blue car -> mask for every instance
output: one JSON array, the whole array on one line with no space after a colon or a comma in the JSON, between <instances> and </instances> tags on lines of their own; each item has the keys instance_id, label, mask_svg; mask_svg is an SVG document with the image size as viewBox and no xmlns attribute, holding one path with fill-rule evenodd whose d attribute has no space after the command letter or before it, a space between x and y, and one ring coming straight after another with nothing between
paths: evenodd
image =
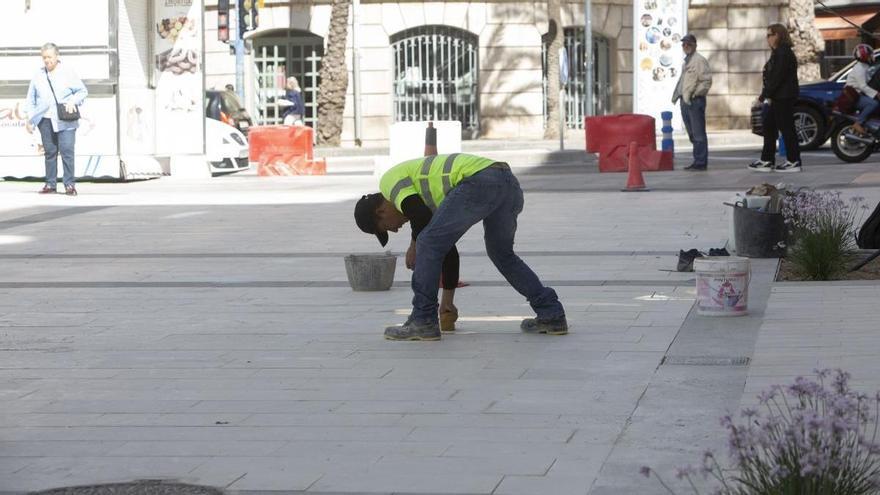
<instances>
[{"instance_id":1,"label":"blue car","mask_svg":"<svg viewBox=\"0 0 880 495\"><path fill-rule=\"evenodd\" d=\"M846 79L856 61L852 62L826 80L801 84L799 97L795 105L794 114L796 131L798 135L801 150L815 149L821 146L827 141L831 134L833 120L831 114L833 103L842 92ZM761 110L753 108L751 121L752 132L758 135L762 135ZM880 48L874 52L876 57L880 58ZM879 63L874 69L880 68Z\"/></svg>"}]
</instances>

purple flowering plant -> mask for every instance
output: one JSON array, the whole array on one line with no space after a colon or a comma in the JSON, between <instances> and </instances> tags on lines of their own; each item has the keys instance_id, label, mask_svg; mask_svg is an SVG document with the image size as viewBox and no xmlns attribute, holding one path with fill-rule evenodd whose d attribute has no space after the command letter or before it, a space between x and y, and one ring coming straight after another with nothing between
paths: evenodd
<instances>
[{"instance_id":1,"label":"purple flowering plant","mask_svg":"<svg viewBox=\"0 0 880 495\"><path fill-rule=\"evenodd\" d=\"M700 474L715 486L710 493L724 495L855 495L880 493L880 445L877 441L878 423L880 416L880 393L870 398L849 388L850 375L843 370L815 370L816 379L799 377L789 386L776 385L758 396L760 408L744 408L740 413L745 422L738 423L729 415L721 418L721 425L728 431L728 444L731 466L723 469L711 450L704 453L701 467L687 466L676 471L676 477L687 482L693 492L700 495L694 475ZM644 465L639 472L647 478L653 473L661 485L671 494L676 494L654 470Z\"/></svg>"},{"instance_id":2,"label":"purple flowering plant","mask_svg":"<svg viewBox=\"0 0 880 495\"><path fill-rule=\"evenodd\" d=\"M844 201L839 191L823 191L803 190L787 195L783 203L782 212L789 234L789 247L786 258L792 263L798 275L808 280L830 280L846 272L855 252L855 236L864 212L867 208L862 197L854 197Z\"/></svg>"}]
</instances>

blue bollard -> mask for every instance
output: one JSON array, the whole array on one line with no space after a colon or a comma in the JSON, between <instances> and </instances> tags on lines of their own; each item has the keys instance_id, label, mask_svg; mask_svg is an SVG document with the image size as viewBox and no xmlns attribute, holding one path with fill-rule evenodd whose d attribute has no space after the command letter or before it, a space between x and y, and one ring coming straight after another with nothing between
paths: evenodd
<instances>
[{"instance_id":1,"label":"blue bollard","mask_svg":"<svg viewBox=\"0 0 880 495\"><path fill-rule=\"evenodd\" d=\"M780 135L778 139L778 144L777 148L778 150L777 154L781 157L785 157L786 156L786 152L785 143L783 138L781 134Z\"/></svg>"},{"instance_id":2,"label":"blue bollard","mask_svg":"<svg viewBox=\"0 0 880 495\"><path fill-rule=\"evenodd\" d=\"M662 135L661 146L661 151L667 151L674 152L674 148L673 129L671 125L673 114L670 110L661 112L661 117L663 125L661 128Z\"/></svg>"}]
</instances>

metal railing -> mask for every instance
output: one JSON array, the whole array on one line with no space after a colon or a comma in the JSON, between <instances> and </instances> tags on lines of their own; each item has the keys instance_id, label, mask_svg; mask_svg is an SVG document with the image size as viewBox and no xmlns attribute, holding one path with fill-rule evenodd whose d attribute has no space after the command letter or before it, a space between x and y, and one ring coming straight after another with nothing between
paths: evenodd
<instances>
[{"instance_id":1,"label":"metal railing","mask_svg":"<svg viewBox=\"0 0 880 495\"><path fill-rule=\"evenodd\" d=\"M286 81L287 77L292 76L296 77L300 85L305 109L303 120L306 125L317 128L317 95L320 81L319 74L324 51L323 39L316 35L303 36L301 32L288 37L255 38L254 59L256 78L256 124L261 125L282 124L284 108L278 101L284 98Z\"/></svg>"},{"instance_id":2,"label":"metal railing","mask_svg":"<svg viewBox=\"0 0 880 495\"><path fill-rule=\"evenodd\" d=\"M585 84L587 63L593 63L593 115L604 115L610 111L610 44L607 38L593 34L592 45L593 56L590 61L585 60L584 27L570 27L564 29L564 46L569 59L570 75L568 84L564 86L565 92L565 99L563 103L565 110L565 123L567 129L582 129L587 106ZM542 51L543 91L545 96L543 100L543 111L545 123L547 118L547 44L542 44Z\"/></svg>"},{"instance_id":3,"label":"metal railing","mask_svg":"<svg viewBox=\"0 0 880 495\"><path fill-rule=\"evenodd\" d=\"M409 29L393 35L391 39L394 61L393 102L394 121L456 120L462 123L462 131L465 137L475 137L479 131L478 52L478 39L476 35L454 27L431 25Z\"/></svg>"}]
</instances>

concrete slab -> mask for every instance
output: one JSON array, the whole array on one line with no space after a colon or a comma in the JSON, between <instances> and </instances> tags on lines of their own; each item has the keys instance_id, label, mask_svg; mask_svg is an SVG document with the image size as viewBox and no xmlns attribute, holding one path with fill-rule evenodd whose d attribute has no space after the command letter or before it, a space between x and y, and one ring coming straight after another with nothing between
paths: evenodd
<instances>
[{"instance_id":1,"label":"concrete slab","mask_svg":"<svg viewBox=\"0 0 880 495\"><path fill-rule=\"evenodd\" d=\"M375 241L357 231L351 220L353 201L376 184L359 172L296 178L225 177L209 181L155 181L127 184L81 184L78 198L39 196L32 183L0 182L0 448L0 492L15 493L58 486L160 477L254 493L592 493L661 493L655 482L637 476L641 464L662 470L698 461L702 448L719 447L718 415L743 403L743 394L815 364L846 363L867 386L878 374L872 354L875 287L859 283L822 288L770 283L773 262L754 261L750 317L720 321L695 317L693 275L673 272L678 249L721 247L727 238L729 213L721 203L758 180L740 166L750 154L724 151L706 176L678 171L647 176L655 192L635 196L618 193L623 175L591 173L576 154L545 154L507 150L526 192L526 209L519 221L517 249L539 274L556 287L568 311L573 332L565 337L522 335L517 324L532 311L486 260L479 226L461 238L462 279L472 284L458 291L459 331L431 344L388 342L380 338L383 326L401 322L410 310L409 272L399 263L393 289L382 293L353 293L347 286L341 257L350 252L379 252ZM846 193L880 200L880 192L865 176L875 164L836 166L820 155L800 176L784 178L799 185L845 186ZM660 364L665 357L752 357L752 366L684 366ZM398 234L387 247L402 254L409 240Z\"/></svg>"}]
</instances>

